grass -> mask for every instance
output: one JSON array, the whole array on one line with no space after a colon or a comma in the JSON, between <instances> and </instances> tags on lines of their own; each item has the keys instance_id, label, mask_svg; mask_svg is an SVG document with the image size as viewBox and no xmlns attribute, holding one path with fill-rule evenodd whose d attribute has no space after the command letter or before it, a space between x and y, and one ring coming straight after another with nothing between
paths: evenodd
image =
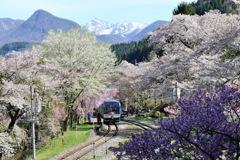
<instances>
[{"instance_id":1,"label":"grass","mask_svg":"<svg viewBox=\"0 0 240 160\"><path fill-rule=\"evenodd\" d=\"M2 132L7 129L7 127L2 125L0 125L0 132Z\"/></svg>"},{"instance_id":2,"label":"grass","mask_svg":"<svg viewBox=\"0 0 240 160\"><path fill-rule=\"evenodd\" d=\"M25 128L29 127L29 123L17 123L17 125L21 128Z\"/></svg>"},{"instance_id":3,"label":"grass","mask_svg":"<svg viewBox=\"0 0 240 160\"><path fill-rule=\"evenodd\" d=\"M59 138L56 137L52 139L43 147L39 149L37 149L36 154L36 159L41 160L46 160L54 156L60 152L61 152L74 146L88 139L90 131L91 131L93 126L88 124L81 124L77 126L77 139L76 136L76 129L75 127L70 129L69 131L64 132L64 147L62 144L62 136L60 132L59 137ZM31 157L27 159L29 160L33 158Z\"/></svg>"},{"instance_id":4,"label":"grass","mask_svg":"<svg viewBox=\"0 0 240 160\"><path fill-rule=\"evenodd\" d=\"M135 130L133 132L136 134L142 134L143 132L143 130L137 126L132 125L128 125L129 128L133 128ZM131 137L132 136L128 137L130 140Z\"/></svg>"},{"instance_id":5,"label":"grass","mask_svg":"<svg viewBox=\"0 0 240 160\"><path fill-rule=\"evenodd\" d=\"M138 116L140 117L136 117L133 119L138 120L144 121L153 122L157 120L157 118L150 117L148 116L144 117L142 116Z\"/></svg>"}]
</instances>

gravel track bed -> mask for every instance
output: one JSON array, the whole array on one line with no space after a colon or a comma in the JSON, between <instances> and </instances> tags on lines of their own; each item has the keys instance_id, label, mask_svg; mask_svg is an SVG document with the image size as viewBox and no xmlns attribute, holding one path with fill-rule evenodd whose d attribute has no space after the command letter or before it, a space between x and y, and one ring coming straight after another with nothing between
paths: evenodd
<instances>
[{"instance_id":1,"label":"gravel track bed","mask_svg":"<svg viewBox=\"0 0 240 160\"><path fill-rule=\"evenodd\" d=\"M107 147L114 146L118 144L118 142L123 140L124 133L124 129L123 125L127 125L122 122L121 121L118 125L119 133L114 137L107 142ZM70 152L90 142L93 142L93 138L91 138L69 149L63 151L48 160L56 160ZM103 158L106 159L106 151L105 142L104 144L96 148L95 149L95 156L96 156L95 160L97 160L101 158L101 157L105 157ZM71 160L75 158L84 152L93 147L93 145L91 145L81 150L66 158L66 160ZM111 130L107 136L106 135L107 139L112 136L115 132L115 129L116 129L114 125L111 125ZM93 151L91 151L84 156L80 158L81 160L85 158L92 159L93 159ZM95 141L95 146L100 143L106 140L103 137L102 139L96 142ZM95 136L95 140L96 139L103 135L105 131L103 131L99 133L101 134ZM112 158L116 158L115 157L112 153ZM110 159L110 157L108 157L108 160ZM113 129L114 131L112 131ZM109 156L109 154L107 155Z\"/></svg>"},{"instance_id":2,"label":"gravel track bed","mask_svg":"<svg viewBox=\"0 0 240 160\"><path fill-rule=\"evenodd\" d=\"M87 139L87 140L83 142L78 144L78 145L75 146L65 150L59 153L53 157L47 160L56 160L60 158L68 153L73 151L83 146L88 143L93 141L93 138L91 138ZM100 137L102 135L96 135L95 138L96 139Z\"/></svg>"},{"instance_id":3,"label":"gravel track bed","mask_svg":"<svg viewBox=\"0 0 240 160\"><path fill-rule=\"evenodd\" d=\"M116 146L120 143L118 142L123 142L124 140L128 140L128 139L131 135L131 133L133 133L135 128L129 126L129 124L124 122L120 122L118 123L118 127L119 131L118 134L109 141L108 141L107 145L108 144L107 148L111 147ZM98 148L99 155L103 156L96 159L98 160L106 160L106 150L105 145ZM108 151L107 159L110 160L114 158L116 158L116 157L113 153Z\"/></svg>"},{"instance_id":4,"label":"gravel track bed","mask_svg":"<svg viewBox=\"0 0 240 160\"><path fill-rule=\"evenodd\" d=\"M108 148L111 147L116 146L120 143L118 142L124 142L122 141L127 140L131 137L131 133L135 132L137 127L140 131L141 130L143 129L141 128L129 123L121 121L122 122L117 123L119 132L118 133L117 135L107 142L107 146ZM66 150L51 158L48 160L56 160L61 157L70 152L86 144L86 143L93 142L93 138L91 138L67 150ZM95 159L93 160L106 160L106 149L105 142L104 144L96 148L95 149ZM89 153L82 157L81 156L81 160L85 159L83 158L93 159L93 151L90 151ZM112 152L108 151L107 158L109 160L116 158L114 154ZM137 121L146 124L153 127L156 127L153 122L139 121ZM108 138L112 135L113 135L115 131L110 131L106 138ZM106 131L103 131L99 133L101 134L95 136L95 140L96 139L102 135ZM81 153L82 153L92 147L94 145L91 145L86 148L88 149L82 149ZM130 117L125 117L125 119L134 120L132 116L128 116ZM115 130L115 126L113 125L111 125L111 130ZM65 159L73 159L72 157L68 157ZM95 143L95 145L99 144L100 143L99 141ZM105 141L105 138L104 138L100 141ZM80 153L76 153L74 154L80 155ZM136 127L131 127L131 126L135 126ZM76 155L74 158L77 157ZM126 158L122 159L124 160Z\"/></svg>"},{"instance_id":5,"label":"gravel track bed","mask_svg":"<svg viewBox=\"0 0 240 160\"><path fill-rule=\"evenodd\" d=\"M106 150L105 143L103 144L96 148L96 146L95 149L95 157L103 155L104 152L105 154ZM72 159L76 158L78 156L89 149L90 149L94 146L92 145L91 145L87 147L82 150L81 149L81 154L80 152L76 152L73 156L69 156L69 160ZM112 136L115 132L115 128L116 129L114 125L111 125L111 131L106 135L107 139ZM89 159L93 158L93 150L91 151L79 159L89 158L87 159ZM95 146L97 145L102 142L105 142L105 137L95 143ZM108 142L109 144L109 141Z\"/></svg>"}]
</instances>

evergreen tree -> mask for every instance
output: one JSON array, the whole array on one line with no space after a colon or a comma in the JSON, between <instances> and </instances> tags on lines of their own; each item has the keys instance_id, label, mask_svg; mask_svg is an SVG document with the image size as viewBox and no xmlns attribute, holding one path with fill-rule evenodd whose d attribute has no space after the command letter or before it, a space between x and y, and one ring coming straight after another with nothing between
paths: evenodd
<instances>
[{"instance_id":1,"label":"evergreen tree","mask_svg":"<svg viewBox=\"0 0 240 160\"><path fill-rule=\"evenodd\" d=\"M210 10L210 2L209 1L205 3L205 10L208 11Z\"/></svg>"},{"instance_id":2,"label":"evergreen tree","mask_svg":"<svg viewBox=\"0 0 240 160\"><path fill-rule=\"evenodd\" d=\"M139 62L147 62L151 60L152 56L150 53L153 49L153 46L148 47L148 38L145 38L138 42L124 43L118 44L114 44L110 47L113 52L115 52L116 55L118 59L119 64L122 60L125 60L129 62L134 64L136 59L138 63ZM160 54L159 55L160 57Z\"/></svg>"},{"instance_id":3,"label":"evergreen tree","mask_svg":"<svg viewBox=\"0 0 240 160\"><path fill-rule=\"evenodd\" d=\"M232 9L235 10L237 9L237 6L234 2L232 5Z\"/></svg>"},{"instance_id":4,"label":"evergreen tree","mask_svg":"<svg viewBox=\"0 0 240 160\"><path fill-rule=\"evenodd\" d=\"M238 14L238 11L237 6L234 1L228 0L205 0L203 3L203 0L198 0L197 2L193 2L188 4L189 3L183 2L181 2L173 11L173 15L179 14L194 15L194 14L203 15L210 10L212 10L217 9L221 11L221 13L227 13ZM223 7L224 1L226 5L224 5ZM230 7L229 5L230 3Z\"/></svg>"},{"instance_id":5,"label":"evergreen tree","mask_svg":"<svg viewBox=\"0 0 240 160\"><path fill-rule=\"evenodd\" d=\"M173 10L173 15L176 15L182 13L180 14L192 15L193 11L193 7L191 6L192 5L185 2L182 2L177 6L178 7Z\"/></svg>"},{"instance_id":6,"label":"evergreen tree","mask_svg":"<svg viewBox=\"0 0 240 160\"><path fill-rule=\"evenodd\" d=\"M215 8L218 9L220 8L217 0L216 3L216 4Z\"/></svg>"},{"instance_id":7,"label":"evergreen tree","mask_svg":"<svg viewBox=\"0 0 240 160\"><path fill-rule=\"evenodd\" d=\"M221 9L222 5L222 0L218 0L219 7L219 11Z\"/></svg>"}]
</instances>

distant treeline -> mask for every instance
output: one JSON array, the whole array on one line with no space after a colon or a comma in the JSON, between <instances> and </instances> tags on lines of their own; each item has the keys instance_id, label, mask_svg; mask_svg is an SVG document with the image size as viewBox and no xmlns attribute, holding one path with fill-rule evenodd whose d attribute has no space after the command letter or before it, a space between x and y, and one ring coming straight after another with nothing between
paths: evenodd
<instances>
[{"instance_id":1,"label":"distant treeline","mask_svg":"<svg viewBox=\"0 0 240 160\"><path fill-rule=\"evenodd\" d=\"M230 13L235 14L239 14L236 3L230 0L197 0L197 2L188 3L186 2L181 2L173 11L173 15L182 14L193 15L197 14L198 15L203 15L210 10L214 10L217 9L221 11L221 13L225 13L229 14Z\"/></svg>"},{"instance_id":2,"label":"distant treeline","mask_svg":"<svg viewBox=\"0 0 240 160\"><path fill-rule=\"evenodd\" d=\"M148 47L147 38L145 38L138 42L123 43L110 45L112 46L109 48L115 53L117 57L119 63L120 62L124 60L129 61L127 62L135 64L135 60L138 62L147 62L151 60L152 59L152 55L150 53L153 49L153 47L152 46Z\"/></svg>"},{"instance_id":3,"label":"distant treeline","mask_svg":"<svg viewBox=\"0 0 240 160\"><path fill-rule=\"evenodd\" d=\"M12 50L19 51L24 51L24 50L32 48L33 45L36 45L41 43L31 42L12 42L14 43L10 43L3 45L0 49L0 55L6 56L5 55L9 52L14 51Z\"/></svg>"},{"instance_id":4,"label":"distant treeline","mask_svg":"<svg viewBox=\"0 0 240 160\"><path fill-rule=\"evenodd\" d=\"M138 42L123 43L117 44L112 44L110 48L112 52L113 51L116 54L117 60L119 63L123 60L125 60L129 62L134 64L136 59L137 62L145 62L150 61L152 57L150 54L151 50L152 52L153 47L148 47L147 39L145 38ZM5 56L8 52L14 51L12 50L19 51L23 51L29 49L31 49L33 45L38 45L41 43L29 42L12 42L14 43L10 43L3 45L0 49L0 55L1 55Z\"/></svg>"}]
</instances>

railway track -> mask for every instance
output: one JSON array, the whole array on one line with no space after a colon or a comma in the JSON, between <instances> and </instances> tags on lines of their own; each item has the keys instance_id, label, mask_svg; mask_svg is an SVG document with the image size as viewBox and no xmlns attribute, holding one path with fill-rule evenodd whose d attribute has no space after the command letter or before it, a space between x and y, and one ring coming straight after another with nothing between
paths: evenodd
<instances>
[{"instance_id":1,"label":"railway track","mask_svg":"<svg viewBox=\"0 0 240 160\"><path fill-rule=\"evenodd\" d=\"M152 127L146 124L136 121L132 120L128 120L124 119L125 120L121 120L128 123L133 124L140 127L145 130L149 130L147 131L154 129L154 127ZM123 158L127 160L132 160L130 159L124 158L125 155L124 155L120 158L123 159ZM132 159L134 160L138 157L135 156L133 156ZM118 160L118 158L113 158L115 159L111 159L114 160Z\"/></svg>"},{"instance_id":2,"label":"railway track","mask_svg":"<svg viewBox=\"0 0 240 160\"><path fill-rule=\"evenodd\" d=\"M145 130L150 130L154 129L154 128L146 124L136 121L132 120L127 120L126 119L122 120L122 121L136 125L144 129ZM147 127L147 128L146 129L146 127Z\"/></svg>"},{"instance_id":3,"label":"railway track","mask_svg":"<svg viewBox=\"0 0 240 160\"><path fill-rule=\"evenodd\" d=\"M93 147L92 147L86 151L82 153L78 153L82 150L91 145L93 145L93 142L90 142L84 145L85 146L79 147L80 148L73 150L75 151L70 152L67 154L58 159L59 160L69 159L73 159L75 160L79 159L84 156L88 153L92 151L93 149ZM105 143L105 141L102 141L101 143L100 141L103 139L104 139L105 135L109 134L109 133L111 129L110 125L108 123L108 129L102 136L95 140L95 148L96 148L101 145ZM118 131L118 126L115 124L116 129L114 134L106 140L108 141L113 138L113 137L117 135ZM99 142L98 144L96 146L96 142Z\"/></svg>"}]
</instances>

